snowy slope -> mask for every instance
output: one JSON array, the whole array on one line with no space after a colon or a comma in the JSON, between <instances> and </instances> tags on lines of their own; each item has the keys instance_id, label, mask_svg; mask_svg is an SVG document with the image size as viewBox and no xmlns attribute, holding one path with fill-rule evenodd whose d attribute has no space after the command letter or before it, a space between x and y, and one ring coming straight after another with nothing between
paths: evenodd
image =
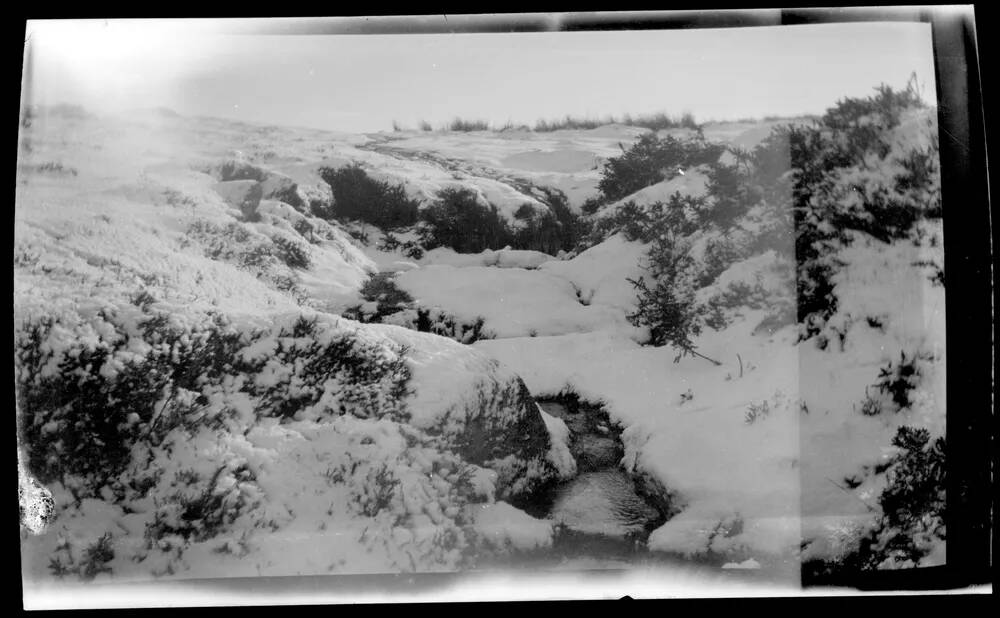
<instances>
[{"instance_id":1,"label":"snowy slope","mask_svg":"<svg viewBox=\"0 0 1000 618\"><path fill-rule=\"evenodd\" d=\"M933 438L944 434L944 293L915 262L940 261L940 244L884 243L861 234L841 256L846 265L833 279L839 304L828 325L830 346L798 340L795 325L770 322L766 311L743 308L729 326L696 337L697 351L721 364L642 344L648 334L628 322L649 246L617 234L574 256L502 249L464 255L442 247L415 259L352 241L345 226L326 223L286 202L330 199L317 170L359 162L373 177L403 184L409 195L427 201L445 186L470 187L516 225L512 212L527 202L543 209L541 186L562 190L573 209L594 195L602 164L647 131L614 125L588 131L346 134L149 114L114 119L39 117L24 135L15 212L15 323L45 315L90 325L71 332L82 342L101 341L101 309L113 305L128 314L144 304L195 323L211 311L223 314L244 334L259 328L271 333L246 352L254 359L276 359L257 375L229 376L239 384L272 380L298 396L303 365L278 358L279 330L300 314L318 315L323 327L405 361L410 387L402 401L406 417L327 416L343 383L323 384L321 398L289 419L245 417L233 428L171 437L175 455L154 453L165 479L152 490L157 500L177 501L170 480L184 477L183 463L253 469L254 480L232 478L246 509L218 535L203 539L169 537L162 546L149 547L147 532L157 510L137 500L90 497L77 504L65 488L54 486L57 504L68 504L46 536L26 538L34 574L45 574L50 556L76 553L110 530L116 542L113 573L139 577L151 572L195 576L459 569L470 551L546 548L553 542L552 522L535 519L504 502L575 474L564 423L537 410L530 399L568 393L601 405L623 430L624 468L667 492L679 512L650 535L649 549L688 556L721 556L730 564L774 566L784 561L836 557L870 529L886 476L869 472L898 453L889 443L902 424L927 428ZM416 307L438 309L468 324L481 319L486 337L471 346L389 325L362 325L328 315L359 301L358 289L375 271L398 272L393 283L413 298ZM794 282L782 277L772 251L732 263L702 294L705 299L733 284L761 282L770 299L795 299ZM917 351L924 354L913 406L899 412L873 387L881 368ZM692 169L601 209L604 217L629 200L642 204L706 192L705 170ZM762 141L777 122L707 125L705 138L747 148ZM269 404L226 382L227 405L246 410L265 410ZM219 169L232 160L262 170L263 180L223 180ZM894 134L898 147L921 140L920 117L910 117ZM369 496L391 468L395 491ZM887 411L870 417L859 410L874 396ZM366 513L348 506L381 501L385 507ZM940 226L927 225L926 234L940 238ZM938 545L926 563L942 560Z\"/></svg>"},{"instance_id":2,"label":"snowy slope","mask_svg":"<svg viewBox=\"0 0 1000 618\"><path fill-rule=\"evenodd\" d=\"M227 160L292 161L300 150L295 130L283 132L287 142L260 128L155 115L119 119L40 117L22 135L15 214L15 333L21 353L20 393L68 390L75 380L65 368L91 354L108 354L103 364L85 364L75 370L107 398L104 410L125 420L106 429L133 441L131 459L117 479L102 485L78 470L57 481L45 479L57 511L44 535L22 535L26 577L46 577L58 570L83 577L142 579L151 575L184 577L454 569L474 547L491 545L488 519L476 520L475 509L518 497L566 474L566 461L518 376L477 351L446 339L389 326L365 326L317 311L353 295L375 266L342 230L275 200L246 201L255 181L220 182L217 170ZM34 434L37 446L64 448L49 437L67 429L66 413L88 419L79 397L56 410L33 394L31 414L50 419ZM114 388L143 398L121 411ZM341 363L353 353L375 354L353 369ZM363 376L389 367L402 372L368 383ZM125 380L154 380L155 390L116 385ZM280 406L300 400L311 401L287 417ZM224 346L220 356L196 352L202 344ZM224 363L190 377L193 363ZM325 364L340 368L319 377L309 372ZM388 389L405 377L402 399ZM81 451L100 458L101 449L83 443ZM308 336L292 336L300 328L318 329ZM186 422L186 410L203 410ZM270 143L278 152L261 152Z\"/></svg>"}]
</instances>

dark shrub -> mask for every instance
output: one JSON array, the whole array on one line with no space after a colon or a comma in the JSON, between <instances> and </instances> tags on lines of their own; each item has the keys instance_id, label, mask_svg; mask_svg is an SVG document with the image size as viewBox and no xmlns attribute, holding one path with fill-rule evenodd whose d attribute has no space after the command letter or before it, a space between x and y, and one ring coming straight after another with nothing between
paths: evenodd
<instances>
[{"instance_id":1,"label":"dark shrub","mask_svg":"<svg viewBox=\"0 0 1000 618\"><path fill-rule=\"evenodd\" d=\"M581 207L581 212L586 215L593 215L602 207L607 204L602 197L593 196L585 200Z\"/></svg>"},{"instance_id":2,"label":"dark shrub","mask_svg":"<svg viewBox=\"0 0 1000 618\"><path fill-rule=\"evenodd\" d=\"M68 349L56 354L50 343L57 322L44 317L25 325L16 342L15 357L19 370L19 399L24 421L22 427L31 470L43 482L62 479L68 474L83 478L94 490L118 474L129 461L132 447L138 440L155 440L159 433L154 431L156 406L172 388L200 389L197 381L217 376L233 358L241 340L220 317L214 317L207 330L197 336L170 326L165 314L157 314L140 323L144 341L154 346L146 356L118 362L119 368L111 374L106 372L129 344L128 332L113 313L102 313L101 320L113 326L111 336L98 335L96 345L86 345L80 340L73 341ZM171 400L166 399L157 417L171 416ZM54 364L55 371L42 372L44 366Z\"/></svg>"},{"instance_id":3,"label":"dark shrub","mask_svg":"<svg viewBox=\"0 0 1000 618\"><path fill-rule=\"evenodd\" d=\"M394 234L386 232L383 237L382 241L378 248L383 251L390 252L396 251L402 244Z\"/></svg>"},{"instance_id":4,"label":"dark shrub","mask_svg":"<svg viewBox=\"0 0 1000 618\"><path fill-rule=\"evenodd\" d=\"M702 263L702 269L699 275L699 287L704 287L711 284L726 270L735 263L749 257L749 252L739 243L727 236L710 238L706 243Z\"/></svg>"},{"instance_id":5,"label":"dark shrub","mask_svg":"<svg viewBox=\"0 0 1000 618\"><path fill-rule=\"evenodd\" d=\"M155 511L153 520L147 524L145 535L151 542L173 534L196 542L217 536L223 528L231 524L244 512L247 505L247 495L242 487L257 480L247 464L237 466L225 465L218 467L211 477L205 478L192 469L183 469L174 474L174 485L178 489ZM223 478L236 483L222 485ZM173 513L179 510L179 516Z\"/></svg>"},{"instance_id":6,"label":"dark shrub","mask_svg":"<svg viewBox=\"0 0 1000 618\"><path fill-rule=\"evenodd\" d=\"M893 402L901 409L911 406L910 392L919 385L920 377L920 371L917 363L918 355L907 358L905 352L901 351L898 363L889 362L886 366L881 368L877 381L875 385L881 393L891 395Z\"/></svg>"},{"instance_id":7,"label":"dark shrub","mask_svg":"<svg viewBox=\"0 0 1000 618\"><path fill-rule=\"evenodd\" d=\"M180 326L172 324L168 313L150 313L135 323L112 312L101 312L97 326L64 324L46 316L25 324L15 336L15 359L22 434L30 469L40 482L62 481L69 476L78 479L83 497L97 494L101 487L117 478L128 464L137 445L158 445L174 429L220 428L241 411L225 406L207 411L205 397L238 376L256 375L277 361L288 367L284 378L261 385L252 380L241 381L240 390L253 398L255 415L291 418L303 407L316 405L334 382L337 386L328 401L334 408L315 411L321 414L376 415L404 419L409 373L402 346L387 357L383 347L328 324L319 327L315 318L299 317L293 324L262 331L238 331L220 316L209 316L202 324ZM253 355L246 353L261 337L274 337L276 349ZM143 355L132 354L136 337L150 346ZM178 394L182 391L196 397L193 403Z\"/></svg>"},{"instance_id":8,"label":"dark shrub","mask_svg":"<svg viewBox=\"0 0 1000 618\"><path fill-rule=\"evenodd\" d=\"M756 203L757 197L753 193L744 173L736 166L727 165L716 163L710 167L708 173L707 192L712 198L712 206L704 212L705 223L714 223L724 230L731 228L737 219L746 213L749 208Z\"/></svg>"},{"instance_id":9,"label":"dark shrub","mask_svg":"<svg viewBox=\"0 0 1000 618\"><path fill-rule=\"evenodd\" d=\"M606 201L617 201L641 189L677 175L679 169L717 161L724 147L700 141L683 141L671 136L660 138L654 133L644 134L629 150L624 150L621 156L611 158L606 162L598 188Z\"/></svg>"},{"instance_id":10,"label":"dark shrub","mask_svg":"<svg viewBox=\"0 0 1000 618\"><path fill-rule=\"evenodd\" d=\"M587 240L590 245L598 244L613 234L620 232L630 241L650 242L666 234L682 237L693 233L697 228L698 213L705 207L705 199L701 197L682 196L679 192L670 197L668 202L656 202L642 206L637 205L634 201L628 201L621 205L613 212L594 221Z\"/></svg>"},{"instance_id":11,"label":"dark shrub","mask_svg":"<svg viewBox=\"0 0 1000 618\"><path fill-rule=\"evenodd\" d=\"M381 322L383 318L409 307L414 302L410 295L395 285L393 273L375 273L361 286L360 293L364 301L376 303L376 308L374 313L362 311L361 306L349 308L344 314L345 317L365 322Z\"/></svg>"},{"instance_id":12,"label":"dark shrub","mask_svg":"<svg viewBox=\"0 0 1000 618\"><path fill-rule=\"evenodd\" d=\"M514 217L521 223L521 227L513 232L512 246L517 249L529 249L536 250L551 254L557 253L562 247L562 226L551 212L539 212L533 205L525 204L516 211Z\"/></svg>"},{"instance_id":13,"label":"dark shrub","mask_svg":"<svg viewBox=\"0 0 1000 618\"><path fill-rule=\"evenodd\" d=\"M386 358L377 344L360 339L349 332L317 331L315 320L302 317L291 329L282 329L278 334L275 356L292 369L289 379L267 386L251 386L251 393L260 399L259 415L289 419L305 408L319 404L326 393L329 380L334 379L341 385L329 403L333 408L324 407L320 413L331 416L353 414L360 417L386 417L400 422L408 418L404 400L407 394L410 371L405 361L405 348L400 348L394 358ZM249 373L258 373L271 360L272 354L250 360Z\"/></svg>"},{"instance_id":14,"label":"dark shrub","mask_svg":"<svg viewBox=\"0 0 1000 618\"><path fill-rule=\"evenodd\" d=\"M421 211L422 225L420 229L421 242L425 248L431 249L442 246L449 247L460 253L478 253L486 249L498 249L512 243L513 235L499 214L495 206L485 207L478 202L476 194L469 189L449 187L440 192L436 201Z\"/></svg>"},{"instance_id":15,"label":"dark shrub","mask_svg":"<svg viewBox=\"0 0 1000 618\"><path fill-rule=\"evenodd\" d=\"M68 545L65 551L68 555L68 562L64 563L60 557L56 556L50 559L49 569L52 574L60 578L70 574L76 574L83 582L92 580L102 573L111 573L112 569L108 565L114 558L113 539L111 533L106 533L85 548L77 562L73 563L73 557L68 551Z\"/></svg>"},{"instance_id":16,"label":"dark shrub","mask_svg":"<svg viewBox=\"0 0 1000 618\"><path fill-rule=\"evenodd\" d=\"M412 259L419 260L424 256L425 250L421 245L414 241L407 241L401 244L404 254Z\"/></svg>"},{"instance_id":17,"label":"dark shrub","mask_svg":"<svg viewBox=\"0 0 1000 618\"><path fill-rule=\"evenodd\" d=\"M912 81L904 91L897 92L885 85L879 86L872 97L842 99L811 127L788 127L782 134L788 141L794 176L792 188L798 269L799 322L803 325L801 337L807 338L818 333L836 310L837 303L831 278L842 265L836 254L850 242L849 230L864 232L884 242L907 237L921 216L940 216L940 188L936 167L938 157L936 143L927 151L913 151L903 157L904 174L887 182L880 180L864 185L847 185L838 179L839 170L850 168L866 171L872 169L871 156L888 163L890 133L907 109L924 107Z\"/></svg>"},{"instance_id":18,"label":"dark shrub","mask_svg":"<svg viewBox=\"0 0 1000 618\"><path fill-rule=\"evenodd\" d=\"M275 236L272 240L274 244L276 256L290 268L299 269L307 269L311 267L312 261L307 247L294 241L280 236Z\"/></svg>"},{"instance_id":19,"label":"dark shrub","mask_svg":"<svg viewBox=\"0 0 1000 618\"><path fill-rule=\"evenodd\" d=\"M326 219L344 219L362 221L384 229L392 229L409 226L416 222L420 202L407 197L404 187L400 184L395 185L369 177L360 165L352 164L339 169L321 168L319 172L323 181L330 185L333 196L333 206L321 208L317 214Z\"/></svg>"},{"instance_id":20,"label":"dark shrub","mask_svg":"<svg viewBox=\"0 0 1000 618\"><path fill-rule=\"evenodd\" d=\"M477 119L471 120L456 118L451 121L447 127L447 129L451 131L462 132L485 131L490 130L490 125L488 121Z\"/></svg>"},{"instance_id":21,"label":"dark shrub","mask_svg":"<svg viewBox=\"0 0 1000 618\"><path fill-rule=\"evenodd\" d=\"M583 234L585 226L578 216L569 208L565 195L561 191L544 187L538 187L546 196L540 199L548 209L540 210L531 204L522 205L513 215L521 224L512 234L511 245L516 249L536 250L554 255L561 250L569 251L575 247Z\"/></svg>"},{"instance_id":22,"label":"dark shrub","mask_svg":"<svg viewBox=\"0 0 1000 618\"><path fill-rule=\"evenodd\" d=\"M629 281L637 291L637 309L626 317L636 327L648 327L650 334L649 343L655 346L670 345L681 352L677 359L684 355L703 356L696 352L692 338L700 334L707 310L705 306L697 302L695 282L697 266L684 245L673 238L665 236L656 240L650 248L646 270L652 286L643 278Z\"/></svg>"},{"instance_id":23,"label":"dark shrub","mask_svg":"<svg viewBox=\"0 0 1000 618\"><path fill-rule=\"evenodd\" d=\"M901 425L891 443L901 451L884 467L887 483L878 500L881 511L875 529L861 540L857 549L846 556L832 561L815 561L804 565L806 575L821 576L848 574L885 568L912 567L930 553L930 544L944 542L946 538L945 514L946 498L945 440L942 436L932 441L926 429Z\"/></svg>"}]
</instances>

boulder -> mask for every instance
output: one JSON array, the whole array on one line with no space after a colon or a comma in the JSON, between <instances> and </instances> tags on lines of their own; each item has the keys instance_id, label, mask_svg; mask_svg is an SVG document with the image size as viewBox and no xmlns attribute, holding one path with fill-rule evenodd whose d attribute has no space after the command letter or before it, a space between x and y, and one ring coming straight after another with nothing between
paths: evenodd
<instances>
[{"instance_id":1,"label":"boulder","mask_svg":"<svg viewBox=\"0 0 1000 618\"><path fill-rule=\"evenodd\" d=\"M227 181L216 183L213 188L223 199L228 204L240 210L245 220L252 221L259 219L257 209L263 195L260 183L254 180L245 179Z\"/></svg>"},{"instance_id":2,"label":"boulder","mask_svg":"<svg viewBox=\"0 0 1000 618\"><path fill-rule=\"evenodd\" d=\"M300 211L304 208L305 202L299 194L297 183L289 177L283 174L271 171L266 171L261 181L261 187L263 198L280 201L285 203Z\"/></svg>"}]
</instances>

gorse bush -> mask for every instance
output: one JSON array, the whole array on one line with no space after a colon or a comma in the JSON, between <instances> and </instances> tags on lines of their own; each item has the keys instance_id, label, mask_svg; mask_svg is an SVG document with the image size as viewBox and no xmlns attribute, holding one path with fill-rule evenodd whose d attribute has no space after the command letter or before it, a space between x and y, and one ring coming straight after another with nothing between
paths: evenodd
<instances>
[{"instance_id":1,"label":"gorse bush","mask_svg":"<svg viewBox=\"0 0 1000 618\"><path fill-rule=\"evenodd\" d=\"M596 245L615 233L621 233L630 241L650 242L666 234L682 237L688 236L697 230L700 212L705 207L706 201L703 197L683 196L679 192L672 194L666 203L658 201L642 206L630 200L621 205L612 212L594 220L587 239L588 244Z\"/></svg>"},{"instance_id":2,"label":"gorse bush","mask_svg":"<svg viewBox=\"0 0 1000 618\"><path fill-rule=\"evenodd\" d=\"M669 177L676 169L700 163L708 165L707 198L685 204L683 209L657 204L641 208L629 201L610 215L595 218L588 240L593 244L620 230L630 239L650 242L665 232L684 239L699 230L718 229L724 236L707 241L698 287L710 284L733 263L769 249L796 263L797 318L803 339L819 333L838 308L833 277L844 265L839 251L849 244L855 231L885 242L914 237L920 219L941 216L940 175L937 139L932 117L912 129L927 137L916 143L901 141L892 133L903 119L923 106L912 83L901 93L881 85L872 97L842 100L811 126L780 126L752 150L731 149L729 161L720 159L720 147L709 147L696 140L685 142L645 135L621 156L608 161L599 184L601 194L583 206L588 214L598 213L601 206ZM935 282L943 282L943 271L933 264ZM682 211L695 216L694 220L676 215ZM646 289L643 305L652 300Z\"/></svg>"},{"instance_id":3,"label":"gorse bush","mask_svg":"<svg viewBox=\"0 0 1000 618\"><path fill-rule=\"evenodd\" d=\"M513 238L511 232L495 206L485 206L480 203L475 192L464 188L447 187L439 192L438 199L421 212L421 226L419 230L422 245L429 249L444 246L462 253L478 253L489 248L499 248L511 243Z\"/></svg>"},{"instance_id":4,"label":"gorse bush","mask_svg":"<svg viewBox=\"0 0 1000 618\"><path fill-rule=\"evenodd\" d=\"M319 215L327 219L347 219L365 222L384 229L393 229L413 225L417 220L419 201L408 198L403 186L399 184L395 185L371 178L360 165L354 164L339 169L323 168L319 170L320 177L332 188L333 204L320 210Z\"/></svg>"},{"instance_id":5,"label":"gorse bush","mask_svg":"<svg viewBox=\"0 0 1000 618\"><path fill-rule=\"evenodd\" d=\"M15 351L19 403L22 414L21 428L31 471L42 483L74 477L82 496L95 495L102 486L115 480L129 463L138 445L158 445L173 430L195 431L200 427L219 427L248 412L259 417L314 417L346 415L406 419L405 398L409 376L404 347L381 348L332 323L304 317L266 330L237 330L217 314L192 324L176 324L168 314L134 308L100 311L92 320L63 321L43 316L26 324L16 332ZM234 403L246 396L254 403L249 409L218 399L225 392ZM242 377L266 373L280 378L259 382Z\"/></svg>"},{"instance_id":6,"label":"gorse bush","mask_svg":"<svg viewBox=\"0 0 1000 618\"><path fill-rule=\"evenodd\" d=\"M889 153L891 148L887 140L887 132L899 124L902 114L905 110L925 107L918 93L915 81L911 80L902 91L896 91L884 84L877 87L874 95L866 98L846 98L841 100L821 118L819 123L837 133L837 156L860 163L869 153L875 152L879 158L885 158Z\"/></svg>"},{"instance_id":7,"label":"gorse bush","mask_svg":"<svg viewBox=\"0 0 1000 618\"><path fill-rule=\"evenodd\" d=\"M174 536L193 541L199 541L214 537L227 526L233 524L245 510L251 500L257 497L253 487L254 475L247 465L236 466L225 464L215 469L211 476L206 476L193 469L182 469L173 474L173 485L176 489L168 494L154 512L152 521L147 524L145 535L149 541Z\"/></svg>"},{"instance_id":8,"label":"gorse bush","mask_svg":"<svg viewBox=\"0 0 1000 618\"><path fill-rule=\"evenodd\" d=\"M307 247L297 242L281 236L277 236L272 239L274 244L276 256L285 264L290 268L299 269L308 269L312 266L312 261Z\"/></svg>"},{"instance_id":9,"label":"gorse bush","mask_svg":"<svg viewBox=\"0 0 1000 618\"><path fill-rule=\"evenodd\" d=\"M660 138L654 133L646 133L636 143L619 157L612 157L605 162L598 188L604 201L609 202L621 199L641 189L676 176L679 170L716 161L723 151L723 147L700 140L681 140L671 136Z\"/></svg>"},{"instance_id":10,"label":"gorse bush","mask_svg":"<svg viewBox=\"0 0 1000 618\"><path fill-rule=\"evenodd\" d=\"M482 339L492 338L493 334L486 332L484 319L480 317L471 321L463 321L437 307L418 307L409 294L395 285L393 273L375 273L363 284L360 293L368 305L357 305L346 309L343 313L344 317L366 323L387 323L423 332L431 333L450 338L463 343L470 344Z\"/></svg>"},{"instance_id":11,"label":"gorse bush","mask_svg":"<svg viewBox=\"0 0 1000 618\"><path fill-rule=\"evenodd\" d=\"M708 164L708 180L706 188L710 198L708 206L700 211L702 225L713 225L724 232L730 232L754 207L767 211L769 223L778 225L782 234L790 237L793 233L791 217L791 163L787 131L780 126L752 150L730 149L734 164L717 160Z\"/></svg>"},{"instance_id":12,"label":"gorse bush","mask_svg":"<svg viewBox=\"0 0 1000 618\"><path fill-rule=\"evenodd\" d=\"M51 558L48 566L50 573L59 578L65 577L69 575L77 575L82 581L89 581L104 573L110 574L112 570L109 564L115 557L113 538L110 533L105 533L95 541L87 546L79 557L74 557L68 543L60 548L62 554L66 556L66 561L58 554Z\"/></svg>"},{"instance_id":13,"label":"gorse bush","mask_svg":"<svg viewBox=\"0 0 1000 618\"><path fill-rule=\"evenodd\" d=\"M916 567L946 540L945 512L946 506L946 493L945 440L942 436L931 440L928 430L904 425L899 427L891 442L898 452L883 467L887 483L878 498L879 514L876 525L870 533L861 538L856 549L847 555L832 561L816 561L803 565L809 575L849 574L866 571Z\"/></svg>"},{"instance_id":14,"label":"gorse bush","mask_svg":"<svg viewBox=\"0 0 1000 618\"><path fill-rule=\"evenodd\" d=\"M599 186L602 194L583 205L592 225L585 242L593 245L620 231L629 240L651 243L644 278L631 281L637 292L637 311L628 317L634 325L650 328L652 345L674 345L684 354L695 352L692 341L703 325L720 329L731 320L727 312L742 307L773 310L765 322L776 327L794 311L803 340L821 333L838 308L833 276L845 266L840 251L852 242L853 234L862 233L886 243L902 239L925 242L915 224L923 218L941 216L938 146L931 116L916 114L922 106L912 84L902 94L882 86L868 99L844 99L811 126L779 126L754 149L729 148L729 157L720 157L722 146L707 146L703 141L643 136L634 146L606 163ZM706 197L684 198L676 193L666 204L659 202L643 206L629 200L605 215L602 206L667 178L679 168L697 164L706 165L707 177ZM794 268L779 268L770 274L796 288L794 299L773 283L766 287L742 282L719 291L705 303L695 301L697 290L712 284L735 263L772 250L777 264L793 264ZM901 389L907 376L884 377L879 390ZM707 232L697 265L685 249ZM904 119L908 122L906 139L893 133ZM936 263L933 280L944 281ZM897 407L908 405L896 394ZM822 347L826 337L816 337Z\"/></svg>"},{"instance_id":15,"label":"gorse bush","mask_svg":"<svg viewBox=\"0 0 1000 618\"><path fill-rule=\"evenodd\" d=\"M189 226L182 243L199 245L207 258L232 264L251 273L270 287L291 295L301 302L308 298L299 285L299 279L295 269L308 269L313 265L308 246L278 234L272 238L264 235L245 224L233 221L225 225L220 225L204 220L197 220Z\"/></svg>"},{"instance_id":16,"label":"gorse bush","mask_svg":"<svg viewBox=\"0 0 1000 618\"><path fill-rule=\"evenodd\" d=\"M19 371L19 397L23 417L22 429L32 472L43 482L63 480L68 473L81 478L92 491L119 474L130 459L132 448L138 441L157 441L168 423L154 427L154 416L170 416L170 390L178 388L197 390L199 380L217 378L242 341L220 318L213 318L195 337L169 325L168 317L161 314L144 317L137 322L150 348L146 355L137 356L128 352L130 338L117 314L101 311L95 323L63 324L45 316L25 325L16 341L15 358ZM81 337L64 341L68 329ZM91 333L90 344L82 337Z\"/></svg>"},{"instance_id":17,"label":"gorse bush","mask_svg":"<svg viewBox=\"0 0 1000 618\"><path fill-rule=\"evenodd\" d=\"M911 405L911 392L919 386L921 375L920 368L917 362L920 357L916 354L908 358L905 351L901 351L899 362L890 362L884 367L880 368L878 379L875 385L881 393L890 395L894 404L900 409L906 408Z\"/></svg>"},{"instance_id":18,"label":"gorse bush","mask_svg":"<svg viewBox=\"0 0 1000 618\"><path fill-rule=\"evenodd\" d=\"M531 204L525 204L515 212L514 216L521 226L512 233L512 240L510 244L516 249L524 249L540 251L554 255L561 250L568 251L575 247L586 229L580 218L569 208L564 194L556 190L546 190L545 202L549 209L541 211Z\"/></svg>"},{"instance_id":19,"label":"gorse bush","mask_svg":"<svg viewBox=\"0 0 1000 618\"><path fill-rule=\"evenodd\" d=\"M872 97L843 99L811 127L791 127L786 130L794 173L793 202L798 270L799 322L803 325L802 338L819 333L838 305L830 278L843 266L837 255L840 249L851 243L851 232L865 233L883 242L911 237L918 220L941 216L939 152L933 115L925 115L925 120L911 129L927 137L924 145L908 146L893 140L893 132L907 113L922 109L923 105L912 81L904 91L896 92L883 84Z\"/></svg>"},{"instance_id":20,"label":"gorse bush","mask_svg":"<svg viewBox=\"0 0 1000 618\"><path fill-rule=\"evenodd\" d=\"M697 268L686 244L676 238L665 235L657 239L650 248L645 268L651 283L647 282L646 278L628 279L637 291L637 309L626 317L633 326L649 328L650 337L649 343L655 346L670 345L680 352L679 358L684 355L703 356L696 352L692 339L701 333L707 308L696 300L696 286Z\"/></svg>"},{"instance_id":21,"label":"gorse bush","mask_svg":"<svg viewBox=\"0 0 1000 618\"><path fill-rule=\"evenodd\" d=\"M395 313L411 306L413 299L409 294L396 286L393 279L394 273L375 273L370 276L361 287L360 292L363 299L369 303L375 303L375 311L363 311L361 306L351 307L343 313L345 317L365 322L380 322L385 316Z\"/></svg>"}]
</instances>

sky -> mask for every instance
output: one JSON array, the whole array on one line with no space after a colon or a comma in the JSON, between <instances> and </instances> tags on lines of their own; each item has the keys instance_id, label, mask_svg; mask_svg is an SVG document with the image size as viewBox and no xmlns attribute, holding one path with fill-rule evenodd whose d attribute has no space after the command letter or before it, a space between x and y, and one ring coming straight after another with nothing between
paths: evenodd
<instances>
[{"instance_id":1,"label":"sky","mask_svg":"<svg viewBox=\"0 0 1000 618\"><path fill-rule=\"evenodd\" d=\"M924 86L924 98L933 104L935 87L930 25L921 23L887 22L710 29L506 33L289 35L229 34L190 20L83 20L28 23L22 101L28 104L75 103L102 114L138 108L166 107L184 115L215 116L250 122L361 132L391 130L393 121L412 128L422 119L436 126L458 117L527 124L570 115L587 117L664 112L675 116L688 111L700 120L820 113L844 96L868 96L880 82L901 89L914 71Z\"/></svg>"}]
</instances>

